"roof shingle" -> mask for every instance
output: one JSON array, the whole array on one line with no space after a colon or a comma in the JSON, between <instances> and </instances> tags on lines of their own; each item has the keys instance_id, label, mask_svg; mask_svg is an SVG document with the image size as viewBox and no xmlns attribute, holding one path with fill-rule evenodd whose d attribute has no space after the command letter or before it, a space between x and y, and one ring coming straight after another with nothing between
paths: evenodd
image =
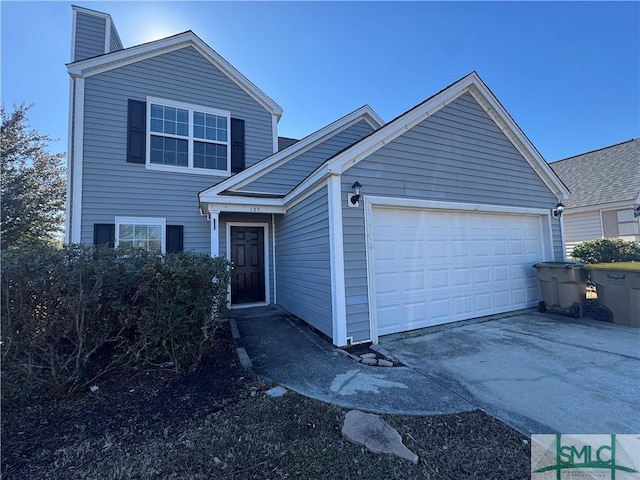
<instances>
[{"instance_id":1,"label":"roof shingle","mask_svg":"<svg viewBox=\"0 0 640 480\"><path fill-rule=\"evenodd\" d=\"M567 208L577 208L617 202L625 202L634 203L640 193L640 137L628 141L551 163L551 167L565 184L571 192L570 198L565 202Z\"/></svg>"}]
</instances>

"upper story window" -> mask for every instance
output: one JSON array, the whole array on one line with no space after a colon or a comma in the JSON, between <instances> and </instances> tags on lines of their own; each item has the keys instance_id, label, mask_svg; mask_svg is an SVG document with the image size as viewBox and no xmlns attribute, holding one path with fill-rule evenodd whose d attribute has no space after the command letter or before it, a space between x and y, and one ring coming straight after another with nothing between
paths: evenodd
<instances>
[{"instance_id":1,"label":"upper story window","mask_svg":"<svg viewBox=\"0 0 640 480\"><path fill-rule=\"evenodd\" d=\"M148 131L147 168L186 172L231 175L230 113L226 111L154 98L147 98Z\"/></svg>"}]
</instances>

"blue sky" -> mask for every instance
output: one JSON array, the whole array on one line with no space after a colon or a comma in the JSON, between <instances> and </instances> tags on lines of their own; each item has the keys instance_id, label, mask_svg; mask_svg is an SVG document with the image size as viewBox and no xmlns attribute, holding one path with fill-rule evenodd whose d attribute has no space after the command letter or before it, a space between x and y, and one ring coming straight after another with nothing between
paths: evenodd
<instances>
[{"instance_id":1,"label":"blue sky","mask_svg":"<svg viewBox=\"0 0 640 480\"><path fill-rule=\"evenodd\" d=\"M99 2L78 0L75 4L111 14L126 47L191 29L281 106L285 113L279 125L279 135L300 138L367 103L387 122L473 70L477 71L547 161L554 161L640 136L640 2L151 2ZM67 151L69 82L65 65L70 59L72 9L70 1L34 2L1 1L1 97L7 109L20 102L33 103L29 118L31 126L59 140L50 145L53 152Z\"/></svg>"}]
</instances>

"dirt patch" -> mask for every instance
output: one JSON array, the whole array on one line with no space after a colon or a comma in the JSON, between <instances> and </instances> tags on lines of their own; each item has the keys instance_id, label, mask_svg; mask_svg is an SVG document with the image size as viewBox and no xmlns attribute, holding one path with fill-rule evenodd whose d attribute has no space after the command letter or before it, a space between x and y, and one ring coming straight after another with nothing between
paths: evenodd
<instances>
[{"instance_id":1,"label":"dirt patch","mask_svg":"<svg viewBox=\"0 0 640 480\"><path fill-rule=\"evenodd\" d=\"M421 417L384 415L385 419L398 430L405 444L421 458L418 466L391 457L372 454L342 438L341 430L346 410L303 397L291 392L280 398L270 398L263 393L271 387L255 378L239 364L228 327L224 325L218 332L216 352L206 359L198 370L183 376L167 370L141 370L133 376L120 376L101 383L96 395L89 392L64 400L13 402L2 405L2 479L79 478L145 479L191 478L198 479L301 478L480 479L524 479L530 476L530 448L526 438L483 412L473 412L456 415Z\"/></svg>"}]
</instances>

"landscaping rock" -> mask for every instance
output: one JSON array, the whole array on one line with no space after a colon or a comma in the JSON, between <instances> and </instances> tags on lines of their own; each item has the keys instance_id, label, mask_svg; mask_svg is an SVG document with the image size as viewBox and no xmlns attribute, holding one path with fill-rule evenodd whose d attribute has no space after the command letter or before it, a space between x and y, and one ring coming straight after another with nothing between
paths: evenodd
<instances>
[{"instance_id":1,"label":"landscaping rock","mask_svg":"<svg viewBox=\"0 0 640 480\"><path fill-rule=\"evenodd\" d=\"M377 360L374 358L362 358L361 361L363 364L370 365L377 365Z\"/></svg>"},{"instance_id":2,"label":"landscaping rock","mask_svg":"<svg viewBox=\"0 0 640 480\"><path fill-rule=\"evenodd\" d=\"M281 397L287 393L287 389L281 386L277 386L266 391L266 394L270 397Z\"/></svg>"},{"instance_id":3,"label":"landscaping rock","mask_svg":"<svg viewBox=\"0 0 640 480\"><path fill-rule=\"evenodd\" d=\"M364 359L366 358L370 359L374 358L373 359L377 358L377 355L374 353L365 353L360 355L360 358Z\"/></svg>"},{"instance_id":4,"label":"landscaping rock","mask_svg":"<svg viewBox=\"0 0 640 480\"><path fill-rule=\"evenodd\" d=\"M417 466L419 457L402 444L402 439L398 432L377 415L365 413L358 410L351 410L346 414L344 424L342 430L342 434L349 440L355 443L363 445L370 451L374 453L381 453L394 455L407 460L408 460Z\"/></svg>"},{"instance_id":5,"label":"landscaping rock","mask_svg":"<svg viewBox=\"0 0 640 480\"><path fill-rule=\"evenodd\" d=\"M379 366L389 367L393 367L394 366L393 362L383 359L379 359L378 358L377 363Z\"/></svg>"}]
</instances>

